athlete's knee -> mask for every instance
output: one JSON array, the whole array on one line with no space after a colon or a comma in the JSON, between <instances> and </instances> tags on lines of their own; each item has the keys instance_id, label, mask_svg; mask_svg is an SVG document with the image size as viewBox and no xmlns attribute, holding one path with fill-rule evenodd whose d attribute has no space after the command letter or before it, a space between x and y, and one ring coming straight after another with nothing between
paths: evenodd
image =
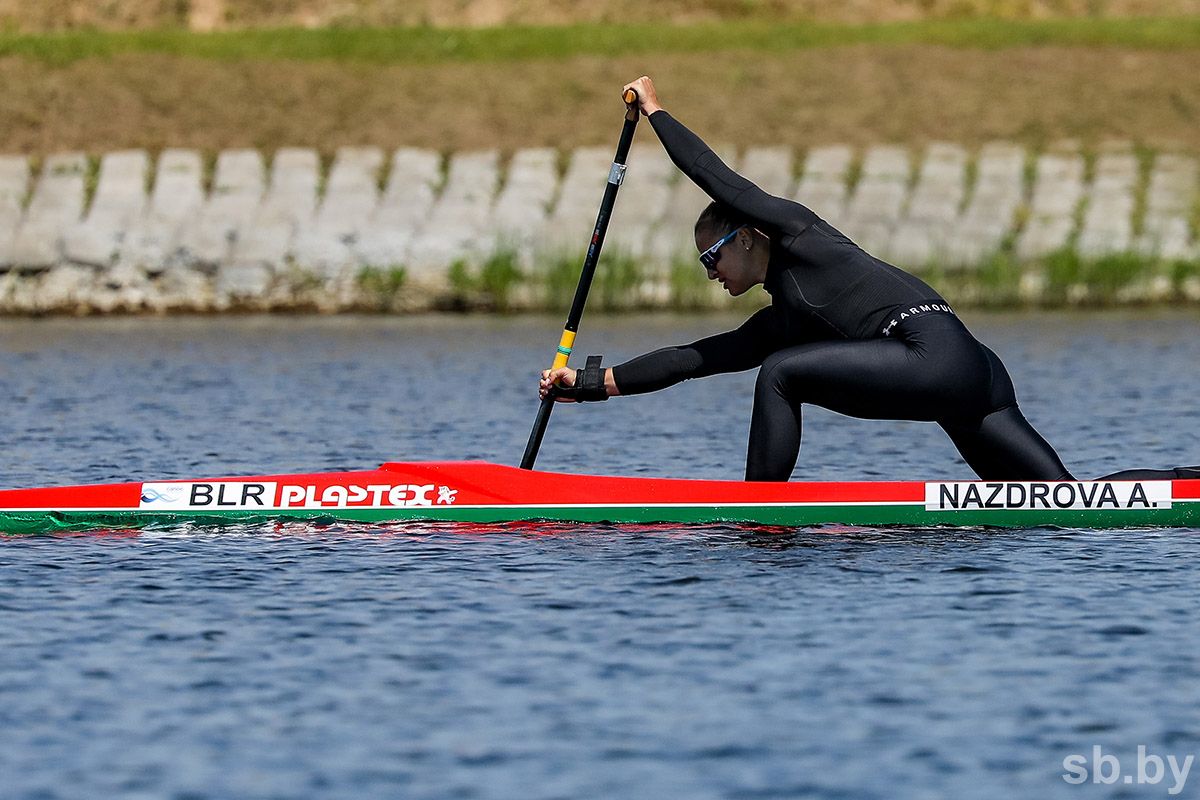
<instances>
[{"instance_id":1,"label":"athlete's knee","mask_svg":"<svg viewBox=\"0 0 1200 800\"><path fill-rule=\"evenodd\" d=\"M760 368L756 382L756 393L772 392L781 396L789 396L794 395L797 382L796 358L787 356L784 352L776 352L766 358Z\"/></svg>"}]
</instances>

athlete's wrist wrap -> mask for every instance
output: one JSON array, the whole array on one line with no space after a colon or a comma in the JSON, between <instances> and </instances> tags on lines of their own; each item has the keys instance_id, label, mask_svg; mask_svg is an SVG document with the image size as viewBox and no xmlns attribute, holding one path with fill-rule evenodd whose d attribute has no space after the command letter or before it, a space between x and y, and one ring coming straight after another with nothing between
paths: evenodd
<instances>
[{"instance_id":1,"label":"athlete's wrist wrap","mask_svg":"<svg viewBox=\"0 0 1200 800\"><path fill-rule=\"evenodd\" d=\"M608 399L604 376L604 370L601 366L602 355L592 355L587 358L584 368L577 371L574 387L557 387L558 394L576 402L599 401L604 401Z\"/></svg>"}]
</instances>

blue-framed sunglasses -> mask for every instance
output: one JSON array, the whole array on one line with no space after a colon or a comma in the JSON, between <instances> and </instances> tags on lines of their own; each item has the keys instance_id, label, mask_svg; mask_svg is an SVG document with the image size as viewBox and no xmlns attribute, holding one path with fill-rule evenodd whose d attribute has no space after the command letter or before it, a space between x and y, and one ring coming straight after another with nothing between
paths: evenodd
<instances>
[{"instance_id":1,"label":"blue-framed sunglasses","mask_svg":"<svg viewBox=\"0 0 1200 800\"><path fill-rule=\"evenodd\" d=\"M703 252L699 254L699 261L705 269L710 271L715 269L720 260L721 255L719 251L723 246L732 241L738 232L745 226L738 226L738 227L731 231Z\"/></svg>"}]
</instances>

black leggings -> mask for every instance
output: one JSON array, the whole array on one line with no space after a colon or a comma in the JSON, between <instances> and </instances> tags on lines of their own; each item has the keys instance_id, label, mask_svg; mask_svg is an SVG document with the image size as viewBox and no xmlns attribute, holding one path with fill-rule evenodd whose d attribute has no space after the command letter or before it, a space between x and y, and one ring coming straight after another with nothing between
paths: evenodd
<instances>
[{"instance_id":1,"label":"black leggings","mask_svg":"<svg viewBox=\"0 0 1200 800\"><path fill-rule=\"evenodd\" d=\"M774 353L763 362L757 379L745 479L759 481L787 481L799 455L802 427L801 404L812 403L845 415L869 419L897 419L936 422L945 430L966 462L984 480L1068 480L1073 478L1051 446L1026 420L1018 408L1012 382L1000 359L971 335L956 317L933 312L903 321L889 336L868 340L819 342L792 347Z\"/></svg>"}]
</instances>

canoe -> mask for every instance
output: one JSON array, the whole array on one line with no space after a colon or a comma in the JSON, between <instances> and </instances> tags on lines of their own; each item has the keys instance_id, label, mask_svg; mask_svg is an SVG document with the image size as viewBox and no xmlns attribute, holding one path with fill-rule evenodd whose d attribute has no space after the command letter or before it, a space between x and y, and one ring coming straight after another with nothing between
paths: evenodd
<instances>
[{"instance_id":1,"label":"canoe","mask_svg":"<svg viewBox=\"0 0 1200 800\"><path fill-rule=\"evenodd\" d=\"M931 481L749 483L737 481L612 477L534 471L483 462L395 462L367 471L104 484L0 491L0 533L41 533L65 530L123 529L184 523L213 524L278 520L397 522L413 520L492 522L545 520L588 523L739 523L781 526L808 526L830 523L873 526L1120 527L1200 527L1200 480L1028 482Z\"/></svg>"}]
</instances>

